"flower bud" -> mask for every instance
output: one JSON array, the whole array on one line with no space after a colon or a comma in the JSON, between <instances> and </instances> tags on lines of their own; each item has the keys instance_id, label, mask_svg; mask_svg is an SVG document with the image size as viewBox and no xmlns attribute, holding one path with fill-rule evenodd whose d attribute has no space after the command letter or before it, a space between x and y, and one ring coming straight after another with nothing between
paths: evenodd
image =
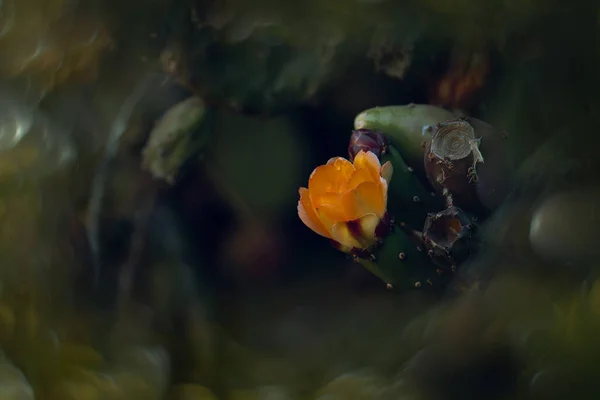
<instances>
[{"instance_id":1,"label":"flower bud","mask_svg":"<svg viewBox=\"0 0 600 400\"><path fill-rule=\"evenodd\" d=\"M379 159L386 153L388 144L387 138L381 133L365 129L359 129L352 132L348 148L349 159L353 160L356 155L361 151L374 153Z\"/></svg>"}]
</instances>

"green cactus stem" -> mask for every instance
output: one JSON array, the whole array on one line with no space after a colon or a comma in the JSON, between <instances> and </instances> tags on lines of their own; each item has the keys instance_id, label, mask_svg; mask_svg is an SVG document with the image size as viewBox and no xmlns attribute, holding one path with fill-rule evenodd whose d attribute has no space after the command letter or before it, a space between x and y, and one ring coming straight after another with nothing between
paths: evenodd
<instances>
[{"instance_id":1,"label":"green cactus stem","mask_svg":"<svg viewBox=\"0 0 600 400\"><path fill-rule=\"evenodd\" d=\"M434 212L440 209L444 206L444 200L433 192L429 192L421 183L419 179L415 176L414 169L406 164L399 151L394 145L389 145L386 152L381 159L382 164L388 161L392 162L393 170L393 175L388 190L388 208L397 220L405 223L413 227L422 227L428 213Z\"/></svg>"},{"instance_id":2,"label":"green cactus stem","mask_svg":"<svg viewBox=\"0 0 600 400\"><path fill-rule=\"evenodd\" d=\"M428 257L418 235L414 236L407 230L394 227L390 233L381 242L378 246L367 254L356 255L354 259L370 272L379 278L387 285L388 289L403 290L432 286L437 287L440 282L440 276L436 273L436 268Z\"/></svg>"}]
</instances>

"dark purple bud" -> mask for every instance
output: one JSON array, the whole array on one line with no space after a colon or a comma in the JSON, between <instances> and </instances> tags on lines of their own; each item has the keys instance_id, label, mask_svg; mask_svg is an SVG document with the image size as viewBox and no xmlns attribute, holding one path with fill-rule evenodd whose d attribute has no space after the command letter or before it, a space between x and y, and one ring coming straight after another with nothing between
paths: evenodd
<instances>
[{"instance_id":1,"label":"dark purple bud","mask_svg":"<svg viewBox=\"0 0 600 400\"><path fill-rule=\"evenodd\" d=\"M366 129L360 129L352 132L348 148L349 159L352 160L361 150L365 151L371 151L379 158L387 152L388 140L383 134Z\"/></svg>"},{"instance_id":2,"label":"dark purple bud","mask_svg":"<svg viewBox=\"0 0 600 400\"><path fill-rule=\"evenodd\" d=\"M457 207L452 206L442 211L437 213L428 214L424 227L423 234L423 240L428 253L434 262L439 265L446 268L452 269L465 260L475 251L476 243L474 236L476 226L472 217Z\"/></svg>"}]
</instances>

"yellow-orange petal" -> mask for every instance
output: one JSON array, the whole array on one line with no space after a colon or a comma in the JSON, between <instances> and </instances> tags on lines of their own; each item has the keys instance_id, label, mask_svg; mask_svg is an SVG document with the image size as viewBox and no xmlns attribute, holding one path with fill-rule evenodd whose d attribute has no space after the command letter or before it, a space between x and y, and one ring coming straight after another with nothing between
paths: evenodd
<instances>
[{"instance_id":1,"label":"yellow-orange petal","mask_svg":"<svg viewBox=\"0 0 600 400\"><path fill-rule=\"evenodd\" d=\"M375 214L367 214L356 220L352 221L336 223L332 229L332 235L333 239L344 246L361 249L365 249L375 244L377 240L375 232L380 220Z\"/></svg>"},{"instance_id":2,"label":"yellow-orange petal","mask_svg":"<svg viewBox=\"0 0 600 400\"><path fill-rule=\"evenodd\" d=\"M334 157L328 161L327 165L332 165L337 172L349 177L355 169L354 165L346 159L342 157Z\"/></svg>"},{"instance_id":3,"label":"yellow-orange petal","mask_svg":"<svg viewBox=\"0 0 600 400\"><path fill-rule=\"evenodd\" d=\"M355 219L364 214L357 201L356 193L353 191L347 191L341 194L335 193L326 193L315 197L314 206L317 211L324 214L328 219L334 223L342 221L347 221Z\"/></svg>"},{"instance_id":4,"label":"yellow-orange petal","mask_svg":"<svg viewBox=\"0 0 600 400\"><path fill-rule=\"evenodd\" d=\"M332 228L332 235L333 239L342 245L352 248L356 248L360 249L363 248L363 244L357 240L353 232L350 228L347 222L340 222L335 224Z\"/></svg>"},{"instance_id":5,"label":"yellow-orange petal","mask_svg":"<svg viewBox=\"0 0 600 400\"><path fill-rule=\"evenodd\" d=\"M338 175L338 179L335 182L340 185L338 187L339 192L343 192L347 190L347 185L350 180L356 169L352 163L346 159L341 157L337 157L328 161L328 165L332 165Z\"/></svg>"},{"instance_id":6,"label":"yellow-orange petal","mask_svg":"<svg viewBox=\"0 0 600 400\"><path fill-rule=\"evenodd\" d=\"M367 170L363 169L357 169L353 174L348 184L347 189L347 190L351 190L356 189L356 187L362 183L367 182L373 182L372 178L370 174Z\"/></svg>"},{"instance_id":7,"label":"yellow-orange petal","mask_svg":"<svg viewBox=\"0 0 600 400\"><path fill-rule=\"evenodd\" d=\"M308 189L304 188L299 188L300 199L298 202L298 215L301 220L305 225L316 233L322 236L326 237L331 238L330 232L328 231L320 220L310 200Z\"/></svg>"},{"instance_id":8,"label":"yellow-orange petal","mask_svg":"<svg viewBox=\"0 0 600 400\"><path fill-rule=\"evenodd\" d=\"M313 197L314 199L313 203L315 208L319 214L325 213L327 219L335 222L333 223L346 220L347 213L343 201L343 194L337 193L325 193Z\"/></svg>"},{"instance_id":9,"label":"yellow-orange petal","mask_svg":"<svg viewBox=\"0 0 600 400\"><path fill-rule=\"evenodd\" d=\"M354 167L357 169L364 169L368 171L373 180L373 181L377 181L380 175L381 165L378 158L374 153L369 151L365 152L361 149L354 159Z\"/></svg>"},{"instance_id":10,"label":"yellow-orange petal","mask_svg":"<svg viewBox=\"0 0 600 400\"><path fill-rule=\"evenodd\" d=\"M325 228L329 233L331 238L334 238L331 234L333 226L338 222L330 218L327 212L327 210L323 209L317 209L316 212L321 222Z\"/></svg>"},{"instance_id":11,"label":"yellow-orange petal","mask_svg":"<svg viewBox=\"0 0 600 400\"><path fill-rule=\"evenodd\" d=\"M354 166L348 160L338 157L329 161L328 164L317 167L310 176L308 187L311 197L327 192L338 193L345 191L346 186L355 170Z\"/></svg>"},{"instance_id":12,"label":"yellow-orange petal","mask_svg":"<svg viewBox=\"0 0 600 400\"><path fill-rule=\"evenodd\" d=\"M361 211L361 216L365 214L374 213L380 218L382 218L386 209L387 193L387 185L383 186L381 182L376 183L372 182L365 182L358 186L355 191L358 203L358 207ZM384 182L385 182L382 178L378 178Z\"/></svg>"},{"instance_id":13,"label":"yellow-orange petal","mask_svg":"<svg viewBox=\"0 0 600 400\"><path fill-rule=\"evenodd\" d=\"M377 226L378 226L381 220L376 214L366 214L361 217L358 221L359 226L360 226L363 238L364 238L366 247L368 247L375 243L377 239L375 234Z\"/></svg>"},{"instance_id":14,"label":"yellow-orange petal","mask_svg":"<svg viewBox=\"0 0 600 400\"><path fill-rule=\"evenodd\" d=\"M383 206L384 210L387 210L388 187L388 182L382 177L381 179L380 177L380 189L382 194L383 200Z\"/></svg>"},{"instance_id":15,"label":"yellow-orange petal","mask_svg":"<svg viewBox=\"0 0 600 400\"><path fill-rule=\"evenodd\" d=\"M388 161L382 165L380 173L387 183L389 185L390 182L393 174L393 167L392 162Z\"/></svg>"}]
</instances>

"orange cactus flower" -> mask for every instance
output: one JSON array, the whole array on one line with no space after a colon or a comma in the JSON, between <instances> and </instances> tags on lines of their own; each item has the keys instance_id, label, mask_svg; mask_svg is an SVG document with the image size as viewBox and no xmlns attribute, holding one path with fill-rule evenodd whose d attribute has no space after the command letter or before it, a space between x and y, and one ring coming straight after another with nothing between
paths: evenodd
<instances>
[{"instance_id":1,"label":"orange cactus flower","mask_svg":"<svg viewBox=\"0 0 600 400\"><path fill-rule=\"evenodd\" d=\"M388 185L393 169L389 161L382 166L374 152L365 152L361 150L355 157L353 163L341 157L330 159L327 164L317 167L310 176L307 188L299 188L298 215L304 224L319 235L329 238L340 244L343 251L349 252L353 249L366 249L377 242L376 228L386 214Z\"/></svg>"}]
</instances>

